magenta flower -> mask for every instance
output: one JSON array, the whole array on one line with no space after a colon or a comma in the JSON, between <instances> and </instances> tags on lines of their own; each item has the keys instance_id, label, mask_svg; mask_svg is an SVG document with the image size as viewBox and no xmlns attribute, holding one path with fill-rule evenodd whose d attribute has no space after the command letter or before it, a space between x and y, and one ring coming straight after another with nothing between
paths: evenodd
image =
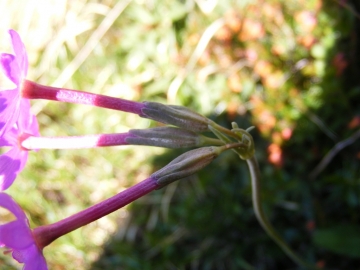
<instances>
[{"instance_id":1,"label":"magenta flower","mask_svg":"<svg viewBox=\"0 0 360 270\"><path fill-rule=\"evenodd\" d=\"M31 114L31 118L22 114L20 114L17 122L15 126L3 135L0 139L0 147L8 147L10 148L7 152L0 156L0 191L7 189L14 181L18 173L22 171L26 163L28 156L28 150L21 146L21 141L30 135L35 136L40 136L38 130L38 124L35 116ZM23 104L22 107L26 109L29 109L30 104Z\"/></svg>"},{"instance_id":2,"label":"magenta flower","mask_svg":"<svg viewBox=\"0 0 360 270\"><path fill-rule=\"evenodd\" d=\"M33 234L29 226L29 222L25 214L19 205L8 195L4 193L0 193L0 206L10 211L17 219L15 220L0 226L0 247L5 247L10 249L6 252L11 252L14 259L20 263L24 263L23 270L44 270L48 269L41 249L39 249L33 236Z\"/></svg>"},{"instance_id":3,"label":"magenta flower","mask_svg":"<svg viewBox=\"0 0 360 270\"><path fill-rule=\"evenodd\" d=\"M28 63L26 51L24 46L18 34L13 30L9 30L15 55L4 53L0 54L0 65L6 76L17 86L13 89L0 91L0 147L10 147L9 151L0 156L0 191L7 189L13 182L20 171L24 168L28 154L26 149L22 148L19 140L29 135L35 136L39 136L38 125L36 118L30 111L30 101L21 97L20 91L22 83L27 73Z\"/></svg>"},{"instance_id":4,"label":"magenta flower","mask_svg":"<svg viewBox=\"0 0 360 270\"><path fill-rule=\"evenodd\" d=\"M27 74L28 66L28 59L24 44L22 42L17 32L13 30L9 30L13 48L15 55L6 53L0 53L0 66L5 74L15 85L14 89L0 91L0 137L2 137L5 132L11 129L18 120L21 115L32 118L29 108L29 100L21 98L21 86Z\"/></svg>"}]
</instances>

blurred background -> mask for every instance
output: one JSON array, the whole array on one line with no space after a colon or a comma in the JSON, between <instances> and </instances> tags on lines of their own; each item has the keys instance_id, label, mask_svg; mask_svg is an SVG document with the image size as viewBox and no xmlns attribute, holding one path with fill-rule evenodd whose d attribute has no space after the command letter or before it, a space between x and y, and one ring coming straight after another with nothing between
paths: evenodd
<instances>
[{"instance_id":1,"label":"blurred background","mask_svg":"<svg viewBox=\"0 0 360 270\"><path fill-rule=\"evenodd\" d=\"M7 29L12 28L19 32L26 46L29 58L28 78L42 84L76 89L139 101L153 101L186 106L229 128L234 120L243 128L255 125L253 133L262 174L264 207L273 224L294 250L309 262L331 269L360 269L360 145L358 141L360 121L360 14L360 3L356 0L221 0L173 0L169 1L143 0L110 1L2 0L0 4L0 52L11 52ZM215 160L212 165L194 176L154 192L132 204L94 223L58 239L43 251L51 269L298 269L263 231L255 218L252 206L250 180L245 162L229 151ZM185 150L178 151L138 146L84 150L47 150L31 153L26 168L8 191L27 212L32 227L55 222L109 197L146 178ZM63 136L118 132L124 132L131 128L155 127L160 124L130 114L84 106L53 102L34 101L32 109L37 114L43 136ZM0 254L0 269L22 269L10 256ZM1 89L7 88L7 82L1 76Z\"/></svg>"}]
</instances>

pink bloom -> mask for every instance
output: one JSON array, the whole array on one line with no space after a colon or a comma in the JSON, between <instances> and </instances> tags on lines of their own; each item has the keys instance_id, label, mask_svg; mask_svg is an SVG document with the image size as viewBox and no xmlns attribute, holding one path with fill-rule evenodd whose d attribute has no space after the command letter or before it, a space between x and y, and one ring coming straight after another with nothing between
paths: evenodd
<instances>
[{"instance_id":1,"label":"pink bloom","mask_svg":"<svg viewBox=\"0 0 360 270\"><path fill-rule=\"evenodd\" d=\"M26 76L28 67L28 62L25 48L18 34L13 30L9 30L15 55L4 53L0 54L0 66L6 75L15 85L15 89L0 91L0 147L10 147L9 151L0 156L0 190L4 190L12 184L17 174L23 169L27 159L27 151L20 146L19 139L29 134L35 136L39 136L37 119L30 111L30 105L29 100L21 97L20 91L22 83Z\"/></svg>"},{"instance_id":2,"label":"pink bloom","mask_svg":"<svg viewBox=\"0 0 360 270\"><path fill-rule=\"evenodd\" d=\"M24 46L18 34L13 30L9 30L13 48L15 55L4 53L0 54L0 67L8 78L15 84L15 88L10 90L4 90L0 92L0 137L15 124L21 114L30 117L29 102L28 100L21 98L20 91L21 85L27 74L28 64L27 54Z\"/></svg>"},{"instance_id":3,"label":"pink bloom","mask_svg":"<svg viewBox=\"0 0 360 270\"><path fill-rule=\"evenodd\" d=\"M20 263L24 263L23 270L46 270L47 268L46 262L41 250L37 246L31 230L29 226L29 222L24 212L23 211L10 196L4 193L0 193L0 206L10 211L17 219L15 220L0 226L0 247L6 247L11 249L7 252L11 252L14 259Z\"/></svg>"},{"instance_id":4,"label":"pink bloom","mask_svg":"<svg viewBox=\"0 0 360 270\"><path fill-rule=\"evenodd\" d=\"M39 136L38 128L38 124L35 117L32 114L32 118L26 117L21 117L24 115L20 115L17 124L0 138L0 147L7 147L11 148L7 152L0 156L0 191L4 190L11 186L14 181L16 177L23 169L26 163L28 156L28 150L21 147L21 141L30 135Z\"/></svg>"}]
</instances>

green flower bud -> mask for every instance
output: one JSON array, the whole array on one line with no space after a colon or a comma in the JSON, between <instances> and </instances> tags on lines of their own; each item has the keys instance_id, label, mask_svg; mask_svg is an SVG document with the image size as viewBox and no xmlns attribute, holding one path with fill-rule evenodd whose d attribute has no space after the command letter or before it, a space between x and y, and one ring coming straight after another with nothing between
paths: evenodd
<instances>
[{"instance_id":1,"label":"green flower bud","mask_svg":"<svg viewBox=\"0 0 360 270\"><path fill-rule=\"evenodd\" d=\"M236 143L232 144L228 144L220 147L214 147L214 146L199 148L189 151L181 155L172 161L164 167L150 176L157 179L157 184L161 187L180 179L191 175L195 173L203 168L209 164L221 153L229 149L242 146L242 143Z\"/></svg>"},{"instance_id":2,"label":"green flower bud","mask_svg":"<svg viewBox=\"0 0 360 270\"><path fill-rule=\"evenodd\" d=\"M141 145L145 145L161 147L172 148L180 148L195 147L200 145L202 141L201 136L194 132L188 130L172 127L157 127L159 128L143 129L135 129L129 130L129 133L134 136L129 137L124 140L130 144Z\"/></svg>"},{"instance_id":3,"label":"green flower bud","mask_svg":"<svg viewBox=\"0 0 360 270\"><path fill-rule=\"evenodd\" d=\"M155 120L163 123L172 125L180 127L195 132L202 132L209 131L208 126L211 121L207 118L183 106L167 105L155 102L144 102L145 106L141 109L143 114L141 116Z\"/></svg>"},{"instance_id":4,"label":"green flower bud","mask_svg":"<svg viewBox=\"0 0 360 270\"><path fill-rule=\"evenodd\" d=\"M180 179L191 175L195 173L209 164L218 156L218 151L216 151L218 147L204 147L189 151L181 155L172 161L164 167L158 171L151 175L151 177L155 177L157 180L157 184L162 187L168 184Z\"/></svg>"}]
</instances>

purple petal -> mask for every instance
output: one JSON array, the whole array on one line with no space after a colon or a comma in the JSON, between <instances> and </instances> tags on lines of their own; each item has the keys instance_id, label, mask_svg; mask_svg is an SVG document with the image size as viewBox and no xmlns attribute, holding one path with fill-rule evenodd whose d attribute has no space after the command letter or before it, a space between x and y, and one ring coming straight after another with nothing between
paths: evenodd
<instances>
[{"instance_id":1,"label":"purple petal","mask_svg":"<svg viewBox=\"0 0 360 270\"><path fill-rule=\"evenodd\" d=\"M28 248L26 250L18 251L15 255L13 251L13 258L19 261L18 259L22 259L24 264L25 264L23 270L46 270L48 269L45 258L44 257L42 253L37 247L34 243L33 245L32 245Z\"/></svg>"},{"instance_id":2,"label":"purple petal","mask_svg":"<svg viewBox=\"0 0 360 270\"><path fill-rule=\"evenodd\" d=\"M0 245L5 246L9 248L18 250L27 248L29 246L34 243L34 240L30 229L27 225L27 220L16 220L3 225L0 225Z\"/></svg>"},{"instance_id":3,"label":"purple petal","mask_svg":"<svg viewBox=\"0 0 360 270\"><path fill-rule=\"evenodd\" d=\"M16 147L13 147L13 148L4 154L0 156L0 190L6 190L14 181L18 173L20 173L24 167L27 160L28 154L28 152L20 149Z\"/></svg>"},{"instance_id":4,"label":"purple petal","mask_svg":"<svg viewBox=\"0 0 360 270\"><path fill-rule=\"evenodd\" d=\"M19 152L21 153L18 153L16 158L19 160L20 160L20 165L19 170L15 173L19 174L24 168L26 164L28 157L28 151L26 150L19 149Z\"/></svg>"},{"instance_id":5,"label":"purple petal","mask_svg":"<svg viewBox=\"0 0 360 270\"><path fill-rule=\"evenodd\" d=\"M31 113L30 108L30 104L29 100L25 99L21 99L20 106L20 114L18 120L18 126L21 133L25 132L34 136L40 136L39 131L38 123L36 117Z\"/></svg>"},{"instance_id":6,"label":"purple petal","mask_svg":"<svg viewBox=\"0 0 360 270\"><path fill-rule=\"evenodd\" d=\"M11 196L5 193L1 192L0 193L0 207L2 207L8 210L12 213L14 214L17 219L22 220L27 219L27 218L24 212L20 206L15 202Z\"/></svg>"},{"instance_id":7,"label":"purple petal","mask_svg":"<svg viewBox=\"0 0 360 270\"><path fill-rule=\"evenodd\" d=\"M6 208L16 216L17 220L8 223L4 225L0 225L0 246L5 246L13 250L12 253L13 258L19 262L25 264L23 269L30 270L48 270L46 262L41 250L37 247L30 228L28 224L28 220L25 214L21 208L10 196L5 193L0 193L0 207Z\"/></svg>"},{"instance_id":8,"label":"purple petal","mask_svg":"<svg viewBox=\"0 0 360 270\"><path fill-rule=\"evenodd\" d=\"M0 137L0 147L13 146L17 146L18 142L19 130L15 127L14 127L7 131L6 131L2 137Z\"/></svg>"},{"instance_id":9,"label":"purple petal","mask_svg":"<svg viewBox=\"0 0 360 270\"><path fill-rule=\"evenodd\" d=\"M19 107L19 103L20 97L17 89L15 90L10 90L0 91L0 137L2 137L6 131L10 129L15 123L19 116L20 111L18 107Z\"/></svg>"},{"instance_id":10,"label":"purple petal","mask_svg":"<svg viewBox=\"0 0 360 270\"><path fill-rule=\"evenodd\" d=\"M36 136L40 136L39 129L39 127L37 119L35 115L33 115L29 117L30 121L29 125L27 129L28 133L33 135Z\"/></svg>"},{"instance_id":11,"label":"purple petal","mask_svg":"<svg viewBox=\"0 0 360 270\"><path fill-rule=\"evenodd\" d=\"M1 54L0 55L0 65L5 75L14 83L18 86L19 86L20 81L22 78L21 70L17 61L16 57L11 54L3 53Z\"/></svg>"},{"instance_id":12,"label":"purple petal","mask_svg":"<svg viewBox=\"0 0 360 270\"><path fill-rule=\"evenodd\" d=\"M28 59L25 47L18 33L12 29L8 31L11 37L13 47L16 57L21 73L21 78L25 78L27 74L28 66Z\"/></svg>"},{"instance_id":13,"label":"purple petal","mask_svg":"<svg viewBox=\"0 0 360 270\"><path fill-rule=\"evenodd\" d=\"M0 137L0 147L2 147L11 146L12 144L7 140L3 137Z\"/></svg>"},{"instance_id":14,"label":"purple petal","mask_svg":"<svg viewBox=\"0 0 360 270\"><path fill-rule=\"evenodd\" d=\"M46 261L41 251L39 250L35 244L34 244L22 252L22 256L24 259L25 266L24 266L23 270L47 270L48 268L46 264Z\"/></svg>"}]
</instances>

